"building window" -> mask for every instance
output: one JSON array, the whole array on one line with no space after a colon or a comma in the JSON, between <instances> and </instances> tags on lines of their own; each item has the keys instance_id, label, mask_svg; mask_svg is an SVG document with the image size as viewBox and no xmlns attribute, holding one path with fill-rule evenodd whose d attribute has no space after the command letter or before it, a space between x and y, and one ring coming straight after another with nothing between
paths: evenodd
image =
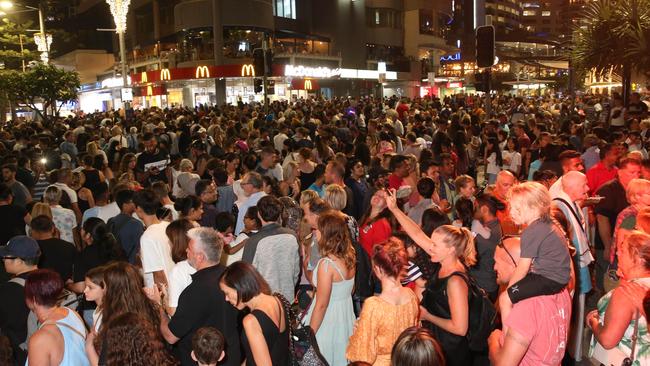
<instances>
[{"instance_id":1,"label":"building window","mask_svg":"<svg viewBox=\"0 0 650 366\"><path fill-rule=\"evenodd\" d=\"M402 16L401 12L392 9L382 8L366 8L366 23L368 27L375 28L382 28L380 27L400 29L402 28Z\"/></svg>"},{"instance_id":2,"label":"building window","mask_svg":"<svg viewBox=\"0 0 650 366\"><path fill-rule=\"evenodd\" d=\"M275 0L274 13L275 16L285 18L296 19L296 9L295 0Z\"/></svg>"},{"instance_id":3,"label":"building window","mask_svg":"<svg viewBox=\"0 0 650 366\"><path fill-rule=\"evenodd\" d=\"M523 12L523 16L534 16L536 15L536 11L534 10L524 10Z\"/></svg>"},{"instance_id":4,"label":"building window","mask_svg":"<svg viewBox=\"0 0 650 366\"><path fill-rule=\"evenodd\" d=\"M547 17L551 16L551 11L542 11L542 15L543 17Z\"/></svg>"}]
</instances>

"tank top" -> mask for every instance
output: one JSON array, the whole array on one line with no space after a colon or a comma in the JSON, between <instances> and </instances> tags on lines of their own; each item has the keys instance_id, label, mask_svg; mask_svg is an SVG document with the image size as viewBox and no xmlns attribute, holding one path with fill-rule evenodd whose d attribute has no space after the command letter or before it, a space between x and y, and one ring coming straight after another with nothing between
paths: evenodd
<instances>
[{"instance_id":1,"label":"tank top","mask_svg":"<svg viewBox=\"0 0 650 366\"><path fill-rule=\"evenodd\" d=\"M40 325L39 329L45 325L52 324L56 325L62 335L64 342L64 346L63 357L59 366L89 366L90 364L85 351L85 347L86 329L84 324L80 317L72 310L68 308L64 308L69 312L66 317L55 322L47 321ZM30 362L26 361L26 366L28 366Z\"/></svg>"},{"instance_id":2,"label":"tank top","mask_svg":"<svg viewBox=\"0 0 650 366\"><path fill-rule=\"evenodd\" d=\"M289 324L285 322L286 326L284 331L280 332L278 327L267 314L260 310L255 310L250 313L257 319L262 331L273 365L280 366L288 365L289 355ZM254 360L250 344L245 331L242 331L242 344L245 350L246 356L246 366L255 366L256 364ZM282 312L282 304L276 299Z\"/></svg>"},{"instance_id":3,"label":"tank top","mask_svg":"<svg viewBox=\"0 0 650 366\"><path fill-rule=\"evenodd\" d=\"M83 185L85 187L91 190L92 191L100 182L100 178L99 171L95 169L89 170L91 169L83 169L82 172L83 173L85 177L85 181Z\"/></svg>"}]
</instances>

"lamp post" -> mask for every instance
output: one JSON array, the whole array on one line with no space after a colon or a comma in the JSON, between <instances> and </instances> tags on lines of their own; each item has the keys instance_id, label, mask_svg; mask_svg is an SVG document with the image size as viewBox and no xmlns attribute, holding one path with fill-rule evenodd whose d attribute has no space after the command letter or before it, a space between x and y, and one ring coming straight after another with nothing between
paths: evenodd
<instances>
[{"instance_id":1,"label":"lamp post","mask_svg":"<svg viewBox=\"0 0 650 366\"><path fill-rule=\"evenodd\" d=\"M119 41L120 55L123 84L123 88L128 86L127 74L126 53L125 36L127 21L128 8L130 4L130 0L106 0L109 5L115 24L115 30L118 35Z\"/></svg>"},{"instance_id":2,"label":"lamp post","mask_svg":"<svg viewBox=\"0 0 650 366\"><path fill-rule=\"evenodd\" d=\"M42 52L41 59L44 63L49 63L49 53L50 47L52 40L52 36L45 33L45 25L42 6L40 0L38 7L34 7L22 4L20 5L28 10L16 11L12 13L17 13L27 11L37 11L39 19L39 28L40 32L35 35L35 41L40 51ZM2 0L0 3L0 9L6 10L10 10L14 7L14 3L8 0Z\"/></svg>"}]
</instances>

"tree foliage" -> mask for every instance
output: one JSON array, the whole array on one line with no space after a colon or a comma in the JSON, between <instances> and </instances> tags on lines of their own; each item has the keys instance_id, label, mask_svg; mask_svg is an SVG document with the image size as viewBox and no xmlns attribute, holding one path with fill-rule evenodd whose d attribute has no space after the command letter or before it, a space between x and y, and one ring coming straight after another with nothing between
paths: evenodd
<instances>
[{"instance_id":1,"label":"tree foliage","mask_svg":"<svg viewBox=\"0 0 650 366\"><path fill-rule=\"evenodd\" d=\"M607 72L612 68L618 74L622 74L626 66L642 72L650 71L649 55L650 45L648 41L650 26L650 0L595 0L588 3L583 11L581 22L575 30L573 58L577 67L587 70L594 69L600 73Z\"/></svg>"},{"instance_id":2,"label":"tree foliage","mask_svg":"<svg viewBox=\"0 0 650 366\"><path fill-rule=\"evenodd\" d=\"M19 25L6 18L0 21L0 60L4 65L4 69L21 69L23 59L27 65L30 61L37 59L38 55L35 44L33 40L33 35L26 30L31 26L31 22L24 22Z\"/></svg>"},{"instance_id":3,"label":"tree foliage","mask_svg":"<svg viewBox=\"0 0 650 366\"><path fill-rule=\"evenodd\" d=\"M25 72L7 71L0 73L0 88L6 90L10 100L17 104L22 104L28 107L37 113L41 118L46 119L51 115L57 115L62 105L62 104L76 99L78 90L80 86L80 81L77 73L64 70L53 65L38 64Z\"/></svg>"}]
</instances>

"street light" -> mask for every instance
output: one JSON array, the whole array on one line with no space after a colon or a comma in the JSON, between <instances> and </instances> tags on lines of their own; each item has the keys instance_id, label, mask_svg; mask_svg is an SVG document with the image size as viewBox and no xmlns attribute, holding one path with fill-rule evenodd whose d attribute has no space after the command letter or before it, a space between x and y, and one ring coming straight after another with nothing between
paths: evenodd
<instances>
[{"instance_id":1,"label":"street light","mask_svg":"<svg viewBox=\"0 0 650 366\"><path fill-rule=\"evenodd\" d=\"M106 0L108 4L115 23L115 30L118 34L119 40L120 55L122 71L123 87L128 87L126 56L125 35L127 24L127 19L128 9L131 0Z\"/></svg>"},{"instance_id":2,"label":"street light","mask_svg":"<svg viewBox=\"0 0 650 366\"><path fill-rule=\"evenodd\" d=\"M52 36L45 33L45 28L43 12L40 1L38 7L34 7L22 4L19 5L29 10L26 11L37 11L39 18L39 26L40 32L35 35L35 41L40 51L42 51L41 58L44 63L49 63L49 51L52 40ZM0 0L0 9L6 10L10 10L14 7L14 3L8 0ZM41 43L40 41L40 45L37 37L40 37Z\"/></svg>"}]
</instances>

